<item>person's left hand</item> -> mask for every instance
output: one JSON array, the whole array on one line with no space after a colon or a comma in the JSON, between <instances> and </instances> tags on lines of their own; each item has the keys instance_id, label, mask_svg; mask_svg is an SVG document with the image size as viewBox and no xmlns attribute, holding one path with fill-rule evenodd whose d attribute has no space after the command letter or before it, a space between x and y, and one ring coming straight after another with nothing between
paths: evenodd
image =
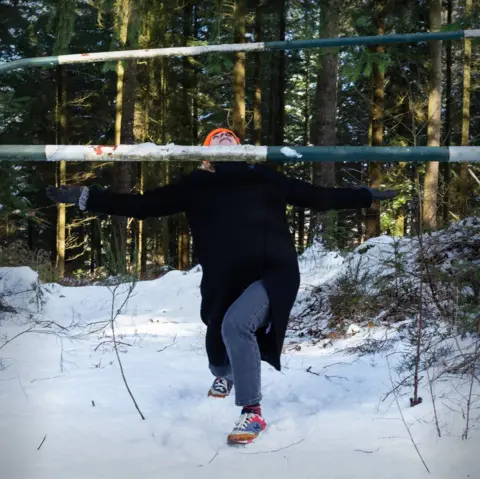
<instances>
[{"instance_id":1,"label":"person's left hand","mask_svg":"<svg viewBox=\"0 0 480 479\"><path fill-rule=\"evenodd\" d=\"M397 192L394 190L386 190L382 191L378 189L374 188L364 187L366 189L372 194L372 197L373 201L381 201L385 200L392 199L397 196Z\"/></svg>"}]
</instances>

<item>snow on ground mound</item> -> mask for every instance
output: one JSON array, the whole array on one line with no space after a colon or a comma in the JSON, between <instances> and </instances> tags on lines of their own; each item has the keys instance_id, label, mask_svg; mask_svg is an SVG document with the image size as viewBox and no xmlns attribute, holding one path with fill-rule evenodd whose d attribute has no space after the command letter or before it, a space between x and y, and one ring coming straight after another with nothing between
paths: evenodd
<instances>
[{"instance_id":1,"label":"snow on ground mound","mask_svg":"<svg viewBox=\"0 0 480 479\"><path fill-rule=\"evenodd\" d=\"M316 245L306 250L300 260L302 275L302 285L298 299L292 312L291 333L300 336L327 337L331 331L330 325L332 318L337 322L341 318L346 330L348 321L357 321L362 318L367 322L381 320L387 312L390 319L398 320L405 319L417 310L420 285L420 278L423 274L425 286L422 292L425 311L438 314L439 306L446 319L459 313L455 308L464 307L460 313L468 316L468 305L478 305L480 285L478 270L480 266L480 218L469 218L453 224L444 230L425 234L421 237L397 237L383 236L370 239L344 257L322 249L321 245ZM475 320L474 310L470 319L466 316L466 322ZM455 296L457 290L461 296Z\"/></svg>"},{"instance_id":2,"label":"snow on ground mound","mask_svg":"<svg viewBox=\"0 0 480 479\"><path fill-rule=\"evenodd\" d=\"M39 287L38 274L28 267L0 267L0 315L2 311L13 312L19 309L38 312L40 305L40 292Z\"/></svg>"}]
</instances>

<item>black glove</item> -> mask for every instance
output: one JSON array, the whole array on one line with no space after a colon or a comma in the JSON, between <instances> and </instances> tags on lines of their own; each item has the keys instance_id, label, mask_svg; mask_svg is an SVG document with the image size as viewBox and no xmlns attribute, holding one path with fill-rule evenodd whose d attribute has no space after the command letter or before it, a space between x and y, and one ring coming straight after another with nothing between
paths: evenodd
<instances>
[{"instance_id":1,"label":"black glove","mask_svg":"<svg viewBox=\"0 0 480 479\"><path fill-rule=\"evenodd\" d=\"M47 197L53 201L60 203L73 204L78 204L82 190L85 187L79 186L60 186L59 188L49 185L46 189L46 193Z\"/></svg>"},{"instance_id":2,"label":"black glove","mask_svg":"<svg viewBox=\"0 0 480 479\"><path fill-rule=\"evenodd\" d=\"M374 188L364 187L366 189L372 194L372 197L373 201L381 201L391 199L397 196L397 192L393 190L389 190L381 191L378 189Z\"/></svg>"}]
</instances>

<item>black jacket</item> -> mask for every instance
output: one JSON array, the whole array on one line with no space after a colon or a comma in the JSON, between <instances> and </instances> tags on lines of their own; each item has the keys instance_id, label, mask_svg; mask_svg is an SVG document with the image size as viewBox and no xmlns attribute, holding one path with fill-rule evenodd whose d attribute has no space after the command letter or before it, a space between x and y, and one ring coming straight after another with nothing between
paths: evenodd
<instances>
[{"instance_id":1,"label":"black jacket","mask_svg":"<svg viewBox=\"0 0 480 479\"><path fill-rule=\"evenodd\" d=\"M270 299L270 320L272 325L267 335L266 328L257 331L257 337L263 359L280 371L280 358L290 313L299 288L299 273L297 255L286 218L286 204L317 210L368 208L372 202L371 193L365 189L315 187L309 183L287 177L264 165L249 165L245 163L217 163L215 174L205 170L197 170L175 183L138 195L113 193L91 189L86 209L103 213L139 218L164 216L184 211L188 219L196 252L203 270L201 285L201 319L207 326L206 350L210 363L219 366L227 364L228 359L221 335L221 324L228 308L252 282L262 278Z\"/></svg>"}]
</instances>

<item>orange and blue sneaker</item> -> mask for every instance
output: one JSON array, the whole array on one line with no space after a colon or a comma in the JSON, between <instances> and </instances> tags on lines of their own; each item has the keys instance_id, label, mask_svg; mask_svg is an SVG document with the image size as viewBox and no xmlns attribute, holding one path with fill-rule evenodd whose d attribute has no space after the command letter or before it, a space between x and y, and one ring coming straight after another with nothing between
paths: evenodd
<instances>
[{"instance_id":1,"label":"orange and blue sneaker","mask_svg":"<svg viewBox=\"0 0 480 479\"><path fill-rule=\"evenodd\" d=\"M216 398L224 398L230 395L233 385L233 381L229 379L225 378L216 378L213 383L207 395Z\"/></svg>"},{"instance_id":2,"label":"orange and blue sneaker","mask_svg":"<svg viewBox=\"0 0 480 479\"><path fill-rule=\"evenodd\" d=\"M243 445L252 443L267 426L266 421L262 418L260 406L255 407L243 407L241 414L232 431L227 438L227 443L231 445Z\"/></svg>"}]
</instances>

